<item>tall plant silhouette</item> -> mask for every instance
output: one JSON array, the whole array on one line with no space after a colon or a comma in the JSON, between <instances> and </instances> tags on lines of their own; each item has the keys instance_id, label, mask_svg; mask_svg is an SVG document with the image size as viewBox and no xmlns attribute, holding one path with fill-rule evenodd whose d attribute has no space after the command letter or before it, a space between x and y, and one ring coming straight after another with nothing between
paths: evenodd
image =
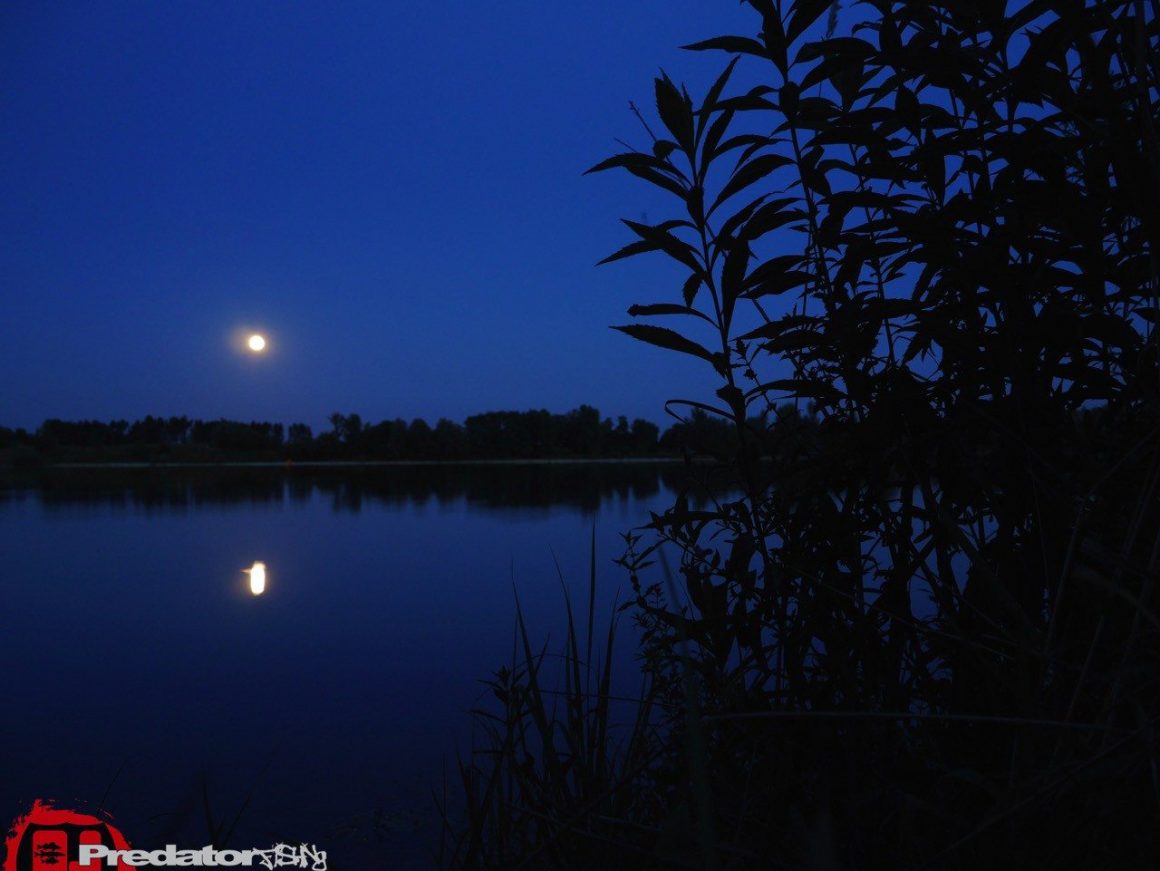
<instances>
[{"instance_id":1,"label":"tall plant silhouette","mask_svg":"<svg viewBox=\"0 0 1160 871\"><path fill-rule=\"evenodd\" d=\"M616 328L639 340L703 360L721 380L717 395L676 401L731 420L738 433L732 464L742 496L711 511L692 511L684 498L652 523L656 541L637 541L628 555L650 662L677 705L691 673L703 712L713 828L748 854L821 859L842 866L1014 867L1060 855L1139 861L1153 856L1160 797L1154 732L1160 715L1160 610L1155 581L1160 568L1160 393L1157 235L1160 230L1160 69L1155 1L868 0L869 17L841 36L824 19L829 0L748 0L761 24L757 36L721 36L688 47L735 55L700 102L664 74L654 82L662 137L592 168L626 170L674 197L675 216L658 224L624 221L635 238L606 261L659 251L688 271L671 298L630 307L634 322ZM679 589L667 589L648 565L662 541L679 546ZM787 404L811 407L814 417L786 417Z\"/></svg>"}]
</instances>

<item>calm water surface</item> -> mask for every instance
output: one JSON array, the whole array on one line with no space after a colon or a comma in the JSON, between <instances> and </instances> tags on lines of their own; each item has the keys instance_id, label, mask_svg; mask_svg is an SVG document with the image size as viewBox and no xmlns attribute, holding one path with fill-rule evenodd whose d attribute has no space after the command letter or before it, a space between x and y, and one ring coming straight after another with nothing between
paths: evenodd
<instances>
[{"instance_id":1,"label":"calm water surface","mask_svg":"<svg viewBox=\"0 0 1160 871\"><path fill-rule=\"evenodd\" d=\"M468 711L482 699L481 680L512 657L514 580L529 624L541 640L561 634L562 600L557 560L578 607L585 607L592 524L597 534L598 625L628 589L627 576L611 562L624 550L621 534L669 505L686 476L680 466L411 467L373 470L164 470L71 472L0 489L0 656L6 684L0 763L0 815L7 821L35 797L110 809L134 844L199 847L209 843L209 824L241 814L230 847L266 847L274 840L314 842L330 851L334 867L420 867L437 827L430 796L472 740ZM244 570L258 560L267 565L267 590L254 597ZM631 665L631 624L623 621L621 657Z\"/></svg>"}]
</instances>

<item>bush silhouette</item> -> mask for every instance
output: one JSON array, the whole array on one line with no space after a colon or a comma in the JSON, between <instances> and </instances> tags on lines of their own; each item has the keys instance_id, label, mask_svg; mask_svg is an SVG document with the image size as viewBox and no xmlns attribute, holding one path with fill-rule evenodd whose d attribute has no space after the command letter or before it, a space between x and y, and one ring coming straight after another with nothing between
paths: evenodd
<instances>
[{"instance_id":1,"label":"bush silhouette","mask_svg":"<svg viewBox=\"0 0 1160 871\"><path fill-rule=\"evenodd\" d=\"M844 33L828 0L752 0L756 34L713 37L688 48L734 55L701 100L663 74L655 81L657 123L643 125L651 141L599 163L592 171L625 170L673 196L673 216L655 225L625 220L633 239L605 262L659 252L688 273L669 298L632 305L626 335L704 361L721 381L715 396L670 400L690 429L722 420L735 434L715 447L730 452L738 499L691 510L687 493L651 524L651 537L630 536L627 556L644 643L657 743L648 757L627 758L607 792L560 802L509 765L525 817L507 808L508 841L565 866L665 867L676 857L698 856L702 867L969 868L1152 866L1159 855L1156 727L1160 713L1160 503L1160 378L1157 323L1160 156L1156 4L1127 0L1037 2L868 0L869 17Z\"/></svg>"}]
</instances>

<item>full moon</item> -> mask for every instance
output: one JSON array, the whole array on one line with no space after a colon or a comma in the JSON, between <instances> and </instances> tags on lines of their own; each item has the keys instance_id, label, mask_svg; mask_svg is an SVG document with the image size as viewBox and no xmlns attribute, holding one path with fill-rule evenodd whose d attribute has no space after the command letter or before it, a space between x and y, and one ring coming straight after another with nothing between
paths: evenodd
<instances>
[{"instance_id":1,"label":"full moon","mask_svg":"<svg viewBox=\"0 0 1160 871\"><path fill-rule=\"evenodd\" d=\"M265 338L259 334L252 334L248 340L248 347L255 352L260 352L264 350L267 344Z\"/></svg>"}]
</instances>

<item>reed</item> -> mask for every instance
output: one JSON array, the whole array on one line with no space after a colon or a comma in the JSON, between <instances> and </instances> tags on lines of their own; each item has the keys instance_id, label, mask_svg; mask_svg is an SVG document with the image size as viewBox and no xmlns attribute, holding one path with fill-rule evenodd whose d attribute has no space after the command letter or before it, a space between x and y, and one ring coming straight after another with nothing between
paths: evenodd
<instances>
[{"instance_id":1,"label":"reed","mask_svg":"<svg viewBox=\"0 0 1160 871\"><path fill-rule=\"evenodd\" d=\"M516 624L512 661L486 682L493 705L472 711L481 735L480 745L457 766L463 806L458 820L454 820L446 795L441 802L444 818L441 865L463 868L581 867L621 860L623 851L638 852L643 830L639 821L653 814L640 806L653 799L651 779L657 757L664 748L659 742L651 688L646 680L637 698L613 695L613 654L617 623L615 609L601 637L596 632L596 552L593 528L585 616L578 622L562 573L558 571L566 620L563 643L551 654L547 643L536 649L516 595Z\"/></svg>"}]
</instances>

